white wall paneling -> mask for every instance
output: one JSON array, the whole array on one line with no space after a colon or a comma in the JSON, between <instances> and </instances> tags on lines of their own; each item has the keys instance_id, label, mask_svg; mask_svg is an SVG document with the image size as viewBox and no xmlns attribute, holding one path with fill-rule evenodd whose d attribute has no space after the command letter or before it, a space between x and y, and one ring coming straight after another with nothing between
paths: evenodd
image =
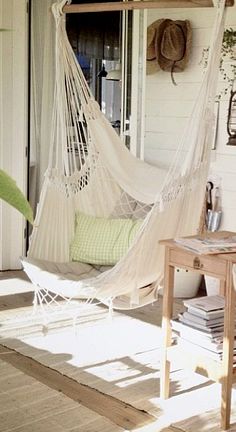
<instances>
[{"instance_id":1,"label":"white wall paneling","mask_svg":"<svg viewBox=\"0 0 236 432\"><path fill-rule=\"evenodd\" d=\"M208 47L215 13L214 8L195 9L159 9L148 11L147 20L147 25L161 18L169 18L175 20L190 20L192 29L192 49L188 65L184 71L175 75L177 86L172 85L170 73L158 70L152 75L146 76L146 90L144 158L151 163L156 164L160 161L164 165L168 166L173 158L178 139L180 139L198 93L200 83L203 77L204 69L201 62L203 49ZM223 214L222 229L236 230L236 147L226 145L228 138L226 126L229 94L222 96L219 108L219 118L216 150L212 151L212 158L210 174L219 177L222 196L222 204ZM232 7L227 9L225 27L236 29L236 4ZM225 82L219 73L218 93L225 88ZM230 61L225 65L225 69L230 68Z\"/></svg>"}]
</instances>

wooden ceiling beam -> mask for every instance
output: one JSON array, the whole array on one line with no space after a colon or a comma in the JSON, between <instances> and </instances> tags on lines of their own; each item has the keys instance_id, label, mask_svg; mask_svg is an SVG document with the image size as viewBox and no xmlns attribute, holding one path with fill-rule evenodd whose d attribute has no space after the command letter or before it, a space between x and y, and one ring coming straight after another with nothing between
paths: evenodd
<instances>
[{"instance_id":1,"label":"wooden ceiling beam","mask_svg":"<svg viewBox=\"0 0 236 432\"><path fill-rule=\"evenodd\" d=\"M126 1L108 2L80 4L75 4L65 5L63 9L64 13L78 13L101 12L106 12L127 10L148 9L171 8L185 8L208 7L213 7L213 0L162 0L150 1L143 0L139 1ZM226 0L226 6L234 6L234 0Z\"/></svg>"}]
</instances>

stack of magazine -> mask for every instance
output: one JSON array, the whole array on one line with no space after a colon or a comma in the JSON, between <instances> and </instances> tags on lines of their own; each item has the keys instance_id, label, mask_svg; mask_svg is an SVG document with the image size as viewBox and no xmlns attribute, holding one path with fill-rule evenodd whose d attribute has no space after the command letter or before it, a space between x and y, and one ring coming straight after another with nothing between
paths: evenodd
<instances>
[{"instance_id":1,"label":"stack of magazine","mask_svg":"<svg viewBox=\"0 0 236 432\"><path fill-rule=\"evenodd\" d=\"M223 296L217 295L184 300L184 304L187 310L177 316L179 317L171 321L172 328L178 336L178 345L196 354L208 356L217 361L222 360L223 346L224 320L224 313L225 301ZM236 339L235 344L234 363L236 360Z\"/></svg>"},{"instance_id":2,"label":"stack of magazine","mask_svg":"<svg viewBox=\"0 0 236 432\"><path fill-rule=\"evenodd\" d=\"M175 239L175 242L184 248L193 252L200 254L209 254L232 253L236 253L236 236L228 235L219 238L208 236L203 237L199 236L180 238Z\"/></svg>"}]
</instances>

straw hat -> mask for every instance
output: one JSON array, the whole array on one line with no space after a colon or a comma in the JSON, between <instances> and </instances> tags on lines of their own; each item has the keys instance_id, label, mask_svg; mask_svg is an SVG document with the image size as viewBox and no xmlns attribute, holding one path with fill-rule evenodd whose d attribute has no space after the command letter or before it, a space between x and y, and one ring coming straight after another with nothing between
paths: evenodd
<instances>
[{"instance_id":1,"label":"straw hat","mask_svg":"<svg viewBox=\"0 0 236 432\"><path fill-rule=\"evenodd\" d=\"M157 62L156 55L156 30L160 23L161 23L166 20L164 19L159 19L151 24L147 29L147 42L146 63L146 71L148 75L157 72L157 70L161 70Z\"/></svg>"},{"instance_id":2,"label":"straw hat","mask_svg":"<svg viewBox=\"0 0 236 432\"><path fill-rule=\"evenodd\" d=\"M192 38L192 33L190 23L188 20L183 21L179 20L174 21L169 19L161 19L156 21L148 27L147 32L147 73L153 73L149 71L153 70L155 63L158 64L158 67L165 71L173 72L180 72L184 70L189 60ZM172 80L174 83L173 74L172 76ZM150 68L149 63L152 67L152 69Z\"/></svg>"}]
</instances>

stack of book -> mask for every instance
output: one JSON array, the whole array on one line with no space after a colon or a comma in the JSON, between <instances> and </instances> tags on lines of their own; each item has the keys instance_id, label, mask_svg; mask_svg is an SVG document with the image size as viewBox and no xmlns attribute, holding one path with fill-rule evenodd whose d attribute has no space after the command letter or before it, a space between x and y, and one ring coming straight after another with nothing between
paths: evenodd
<instances>
[{"instance_id":1,"label":"stack of book","mask_svg":"<svg viewBox=\"0 0 236 432\"><path fill-rule=\"evenodd\" d=\"M171 320L172 329L178 334L178 345L197 354L208 356L215 360L219 361L222 359L223 347L224 319L224 313L225 301L223 296L216 295L214 296L207 296L185 300L186 311L178 315L178 318ZM235 341L235 358L236 356L236 339Z\"/></svg>"}]
</instances>

